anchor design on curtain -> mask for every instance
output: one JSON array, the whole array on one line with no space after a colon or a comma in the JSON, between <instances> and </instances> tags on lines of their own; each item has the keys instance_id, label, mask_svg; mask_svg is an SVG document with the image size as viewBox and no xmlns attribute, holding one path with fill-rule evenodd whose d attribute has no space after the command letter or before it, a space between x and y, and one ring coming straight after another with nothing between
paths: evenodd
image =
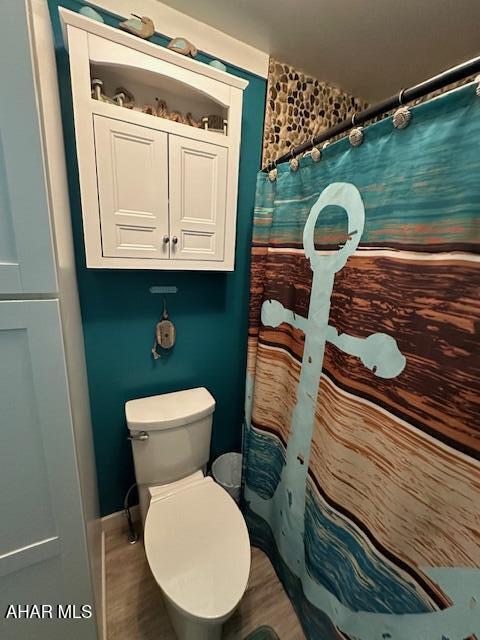
<instances>
[{"instance_id":1,"label":"anchor design on curtain","mask_svg":"<svg viewBox=\"0 0 480 640\"><path fill-rule=\"evenodd\" d=\"M330 342L343 351L357 358L378 377L395 378L405 369L406 361L394 338L384 333L374 333L364 339L338 332L335 327L329 325L330 303L336 273L340 271L357 248L364 230L365 210L360 193L353 184L337 182L326 187L310 211L303 233L303 246L313 272L308 318L304 318L285 308L280 302L267 300L262 305L261 320L264 325L276 327L285 322L303 331L305 338L300 378L286 453L286 459L277 488L270 500L260 497L246 485L245 498L251 509L272 525L280 554L292 573L300 578L306 596L316 606L324 611L338 628L356 640L447 640L462 640L474 631L476 612L472 610L472 601L480 601L480 588L477 570L426 567L422 569L443 588L455 604L445 611L402 615L352 611L309 575L305 563L304 530L308 467L315 415L326 342ZM348 238L342 248L332 254L322 255L315 250L314 239L315 224L322 210L329 205L335 205L345 209L348 219Z\"/></svg>"}]
</instances>

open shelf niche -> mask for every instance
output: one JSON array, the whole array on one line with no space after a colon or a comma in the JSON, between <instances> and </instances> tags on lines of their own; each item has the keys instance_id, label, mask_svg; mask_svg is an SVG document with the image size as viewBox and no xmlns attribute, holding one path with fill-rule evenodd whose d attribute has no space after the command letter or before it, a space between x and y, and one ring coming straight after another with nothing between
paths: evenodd
<instances>
[{"instance_id":1,"label":"open shelf niche","mask_svg":"<svg viewBox=\"0 0 480 640\"><path fill-rule=\"evenodd\" d=\"M149 115L148 111L153 111L152 118L157 118L158 105L163 118L190 127L192 120L198 126L194 128L207 129L201 119L210 116L216 116L219 123L226 125L224 129L218 123L215 131L219 135L224 135L228 130L228 115L229 109L213 98L189 85L175 79L152 72L148 70L115 65L90 63L90 80L99 79L104 84L101 88L103 94L114 103L116 94L118 89L126 89L134 98L133 111ZM191 116L187 122L187 113Z\"/></svg>"}]
</instances>

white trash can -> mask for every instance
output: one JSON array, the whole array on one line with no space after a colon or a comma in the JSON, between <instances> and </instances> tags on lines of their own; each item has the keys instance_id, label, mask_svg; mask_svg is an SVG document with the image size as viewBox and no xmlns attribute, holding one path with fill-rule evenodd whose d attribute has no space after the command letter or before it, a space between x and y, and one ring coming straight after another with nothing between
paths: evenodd
<instances>
[{"instance_id":1,"label":"white trash can","mask_svg":"<svg viewBox=\"0 0 480 640\"><path fill-rule=\"evenodd\" d=\"M242 466L242 454L231 452L220 456L212 463L212 473L214 480L226 490L238 504L240 497L240 493Z\"/></svg>"}]
</instances>

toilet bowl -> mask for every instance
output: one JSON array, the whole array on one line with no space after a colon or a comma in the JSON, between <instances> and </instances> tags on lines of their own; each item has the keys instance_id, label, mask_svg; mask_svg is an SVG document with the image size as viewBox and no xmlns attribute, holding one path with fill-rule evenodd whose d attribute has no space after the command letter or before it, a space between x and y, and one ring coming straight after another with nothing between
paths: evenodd
<instances>
[{"instance_id":1,"label":"toilet bowl","mask_svg":"<svg viewBox=\"0 0 480 640\"><path fill-rule=\"evenodd\" d=\"M151 571L163 595L172 624L179 640L220 640L223 622L233 613L246 590L250 567L250 545L246 524L236 503L225 490L203 474L209 459L212 424L215 401L207 389L202 387L127 401L125 408L133 454L144 532L145 551Z\"/></svg>"},{"instance_id":2,"label":"toilet bowl","mask_svg":"<svg viewBox=\"0 0 480 640\"><path fill-rule=\"evenodd\" d=\"M153 575L162 592L173 627L180 640L220 640L223 624L237 607L246 589L250 568L250 544L246 525L242 515L235 502L224 489L199 471L174 483L149 488L150 502L145 522L144 541L147 559Z\"/></svg>"}]
</instances>

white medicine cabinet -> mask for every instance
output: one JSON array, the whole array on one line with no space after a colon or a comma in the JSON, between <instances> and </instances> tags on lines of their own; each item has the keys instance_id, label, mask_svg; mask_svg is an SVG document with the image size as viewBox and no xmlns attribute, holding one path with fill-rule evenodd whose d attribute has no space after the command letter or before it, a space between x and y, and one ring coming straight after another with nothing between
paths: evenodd
<instances>
[{"instance_id":1,"label":"white medicine cabinet","mask_svg":"<svg viewBox=\"0 0 480 640\"><path fill-rule=\"evenodd\" d=\"M234 270L238 174L243 92L248 83L242 79L71 11L60 8L66 46L69 51L85 247L87 268L147 269Z\"/></svg>"}]
</instances>

